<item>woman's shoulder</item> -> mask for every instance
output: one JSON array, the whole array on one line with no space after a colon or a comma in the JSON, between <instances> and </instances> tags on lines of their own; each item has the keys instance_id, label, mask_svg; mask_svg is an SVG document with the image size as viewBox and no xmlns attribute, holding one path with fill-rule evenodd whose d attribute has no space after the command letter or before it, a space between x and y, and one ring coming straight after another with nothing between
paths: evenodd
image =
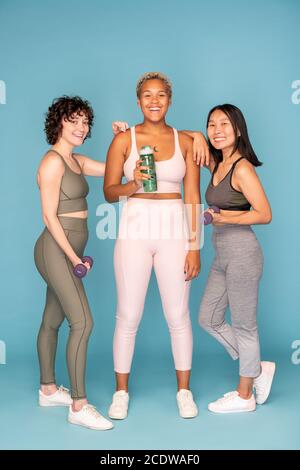
<instances>
[{"instance_id":1,"label":"woman's shoulder","mask_svg":"<svg viewBox=\"0 0 300 470\"><path fill-rule=\"evenodd\" d=\"M191 147L193 144L193 138L181 131L176 131L178 132L178 136L180 144L187 148L187 147Z\"/></svg>"},{"instance_id":2,"label":"woman's shoulder","mask_svg":"<svg viewBox=\"0 0 300 470\"><path fill-rule=\"evenodd\" d=\"M242 156L241 158L236 161L235 168L243 171L243 169L253 169L254 167L254 166L246 157Z\"/></svg>"},{"instance_id":3,"label":"woman's shoulder","mask_svg":"<svg viewBox=\"0 0 300 470\"><path fill-rule=\"evenodd\" d=\"M130 141L131 137L131 129L129 128L124 132L120 132L114 136L113 142L121 145L125 143L126 144Z\"/></svg>"},{"instance_id":4,"label":"woman's shoulder","mask_svg":"<svg viewBox=\"0 0 300 470\"><path fill-rule=\"evenodd\" d=\"M115 161L115 162L119 161L124 163L123 159L127 155L130 150L131 146L131 132L128 128L125 132L121 132L114 136L114 137L110 145L108 153L110 159Z\"/></svg>"},{"instance_id":5,"label":"woman's shoulder","mask_svg":"<svg viewBox=\"0 0 300 470\"><path fill-rule=\"evenodd\" d=\"M53 150L49 149L43 156L40 163L39 167L39 171L46 171L50 170L55 171L64 171L64 167L65 167L63 159L58 153Z\"/></svg>"},{"instance_id":6,"label":"woman's shoulder","mask_svg":"<svg viewBox=\"0 0 300 470\"><path fill-rule=\"evenodd\" d=\"M238 161L236 162L235 166L235 170L234 172L237 177L240 178L246 177L247 175L255 173L255 168L253 164L245 157L243 157Z\"/></svg>"}]
</instances>

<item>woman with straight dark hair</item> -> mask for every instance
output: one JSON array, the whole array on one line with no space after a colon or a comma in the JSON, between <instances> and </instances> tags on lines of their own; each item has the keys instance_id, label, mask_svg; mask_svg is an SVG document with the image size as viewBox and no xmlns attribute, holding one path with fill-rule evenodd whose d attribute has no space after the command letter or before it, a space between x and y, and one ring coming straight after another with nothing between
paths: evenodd
<instances>
[{"instance_id":1,"label":"woman with straight dark hair","mask_svg":"<svg viewBox=\"0 0 300 470\"><path fill-rule=\"evenodd\" d=\"M267 224L271 222L271 208L255 169L262 164L258 159L249 140L245 118L238 107L228 104L215 106L209 113L207 120L207 132L211 157L209 168L212 174L206 193L206 201L211 208L207 209L213 219L213 242L216 254L210 272L200 308L199 321L200 325L223 345L233 359L239 359L239 383L236 391L227 393L221 398L209 404L208 409L216 413L222 413L254 411L257 404L265 403L269 395L275 370L275 362L261 362L258 332L256 316L259 282L262 274L263 256L259 243L251 227L254 224ZM228 305L231 312L231 325L225 321L225 313ZM252 393L255 388L256 398Z\"/></svg>"}]
</instances>

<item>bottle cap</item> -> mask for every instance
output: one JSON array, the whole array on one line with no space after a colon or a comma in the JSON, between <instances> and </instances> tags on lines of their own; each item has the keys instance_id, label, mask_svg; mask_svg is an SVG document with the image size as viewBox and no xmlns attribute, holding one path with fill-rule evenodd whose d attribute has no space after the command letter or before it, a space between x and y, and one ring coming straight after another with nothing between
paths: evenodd
<instances>
[{"instance_id":1,"label":"bottle cap","mask_svg":"<svg viewBox=\"0 0 300 470\"><path fill-rule=\"evenodd\" d=\"M139 154L140 152L140 156L141 155L153 154L154 152L152 147L148 145L146 146L141 147Z\"/></svg>"}]
</instances>

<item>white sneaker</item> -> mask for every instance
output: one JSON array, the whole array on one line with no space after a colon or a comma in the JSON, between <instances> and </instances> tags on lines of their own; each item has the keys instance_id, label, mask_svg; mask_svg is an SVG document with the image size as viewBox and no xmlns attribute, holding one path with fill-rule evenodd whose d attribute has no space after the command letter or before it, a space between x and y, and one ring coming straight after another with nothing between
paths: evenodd
<instances>
[{"instance_id":1,"label":"white sneaker","mask_svg":"<svg viewBox=\"0 0 300 470\"><path fill-rule=\"evenodd\" d=\"M198 409L196 404L193 399L193 396L191 391L186 389L180 389L177 393L176 395L177 403L179 411L179 415L183 418L193 418L197 416L198 414Z\"/></svg>"},{"instance_id":2,"label":"white sneaker","mask_svg":"<svg viewBox=\"0 0 300 470\"><path fill-rule=\"evenodd\" d=\"M57 391L50 395L45 395L40 389L39 392L39 405L44 407L65 406L69 406L71 405L73 401L69 393L69 390L61 385L57 390Z\"/></svg>"},{"instance_id":3,"label":"white sneaker","mask_svg":"<svg viewBox=\"0 0 300 470\"><path fill-rule=\"evenodd\" d=\"M244 399L240 397L237 391L226 393L223 397L219 399L214 402L209 403L208 407L209 411L216 413L227 413L242 412L246 412L255 411L256 407L256 403L253 393L250 399Z\"/></svg>"},{"instance_id":4,"label":"white sneaker","mask_svg":"<svg viewBox=\"0 0 300 470\"><path fill-rule=\"evenodd\" d=\"M72 424L79 425L95 430L108 430L113 428L113 424L99 413L93 405L88 404L83 406L81 410L77 412L73 412L71 405L69 409L68 421Z\"/></svg>"},{"instance_id":5,"label":"white sneaker","mask_svg":"<svg viewBox=\"0 0 300 470\"><path fill-rule=\"evenodd\" d=\"M128 413L129 395L125 390L121 390L114 393L113 398L112 404L110 405L108 414L110 418L115 419L124 419L126 418Z\"/></svg>"},{"instance_id":6,"label":"white sneaker","mask_svg":"<svg viewBox=\"0 0 300 470\"><path fill-rule=\"evenodd\" d=\"M262 370L260 375L254 379L253 387L255 388L256 396L256 404L263 404L267 399L270 393L273 379L274 377L276 366L274 362L261 361L261 366Z\"/></svg>"}]
</instances>

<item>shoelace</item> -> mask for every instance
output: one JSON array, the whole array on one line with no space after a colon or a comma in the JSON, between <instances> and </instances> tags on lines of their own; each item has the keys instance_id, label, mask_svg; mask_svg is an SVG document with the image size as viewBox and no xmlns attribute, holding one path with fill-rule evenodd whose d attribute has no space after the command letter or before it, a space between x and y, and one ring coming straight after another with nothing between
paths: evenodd
<instances>
[{"instance_id":1,"label":"shoelace","mask_svg":"<svg viewBox=\"0 0 300 470\"><path fill-rule=\"evenodd\" d=\"M191 394L187 392L183 393L181 393L180 396L181 399L180 400L182 406L185 407L189 407L193 405L193 399Z\"/></svg>"},{"instance_id":2,"label":"shoelace","mask_svg":"<svg viewBox=\"0 0 300 470\"><path fill-rule=\"evenodd\" d=\"M124 402L126 403L126 395L115 395L113 399L113 404L117 406L121 406L125 403Z\"/></svg>"},{"instance_id":3,"label":"shoelace","mask_svg":"<svg viewBox=\"0 0 300 470\"><path fill-rule=\"evenodd\" d=\"M59 392L64 393L69 393L69 389L66 388L62 385L60 385L60 387L58 389Z\"/></svg>"},{"instance_id":4,"label":"shoelace","mask_svg":"<svg viewBox=\"0 0 300 470\"><path fill-rule=\"evenodd\" d=\"M218 402L219 403L224 404L222 403L226 403L231 400L236 396L238 395L238 392L236 391L231 391L233 392L229 392L225 394L224 395L223 397L217 400Z\"/></svg>"},{"instance_id":5,"label":"shoelace","mask_svg":"<svg viewBox=\"0 0 300 470\"><path fill-rule=\"evenodd\" d=\"M83 407L83 409L87 411L87 413L91 415L93 417L97 419L103 418L102 417L100 413L99 413L93 405L89 404Z\"/></svg>"}]
</instances>

